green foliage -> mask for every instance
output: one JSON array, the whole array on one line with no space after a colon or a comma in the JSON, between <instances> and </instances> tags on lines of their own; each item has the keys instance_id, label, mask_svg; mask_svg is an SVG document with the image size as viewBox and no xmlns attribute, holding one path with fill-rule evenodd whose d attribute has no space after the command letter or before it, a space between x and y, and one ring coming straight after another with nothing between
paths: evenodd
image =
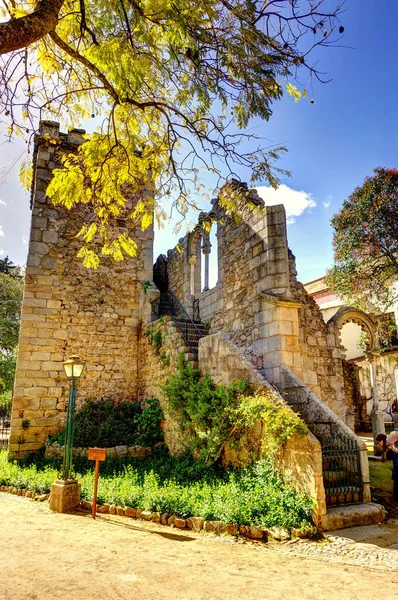
<instances>
[{"instance_id":1,"label":"green foliage","mask_svg":"<svg viewBox=\"0 0 398 600\"><path fill-rule=\"evenodd\" d=\"M383 312L398 300L398 288L395 284L398 280L398 170L378 168L372 177L367 177L362 186L358 187L344 203L340 212L332 218L332 224L335 230L333 243L335 264L328 274L326 282L341 298L345 298L347 302L369 312Z\"/></svg>"},{"instance_id":2,"label":"green foliage","mask_svg":"<svg viewBox=\"0 0 398 600\"><path fill-rule=\"evenodd\" d=\"M153 398L145 401L145 406L141 413L136 416L135 423L137 430L136 440L138 440L137 445L152 446L163 440L163 431L161 426L161 422L164 418L163 410L161 408L157 399Z\"/></svg>"},{"instance_id":3,"label":"green foliage","mask_svg":"<svg viewBox=\"0 0 398 600\"><path fill-rule=\"evenodd\" d=\"M23 419L21 423L21 428L25 431L29 429L31 422L29 419Z\"/></svg>"},{"instance_id":4,"label":"green foliage","mask_svg":"<svg viewBox=\"0 0 398 600\"><path fill-rule=\"evenodd\" d=\"M161 348L163 344L163 340L161 331L159 330L153 334L152 340L157 354L159 354L160 348Z\"/></svg>"},{"instance_id":5,"label":"green foliage","mask_svg":"<svg viewBox=\"0 0 398 600\"><path fill-rule=\"evenodd\" d=\"M155 331L154 330L152 325L145 330L144 335L149 338L154 347L156 353L159 357L163 367L168 367L170 364L170 357L166 350L161 351L162 346L163 347L167 333L164 333L159 329ZM163 324L163 319L161 316L159 320Z\"/></svg>"},{"instance_id":6,"label":"green foliage","mask_svg":"<svg viewBox=\"0 0 398 600\"><path fill-rule=\"evenodd\" d=\"M11 391L13 386L14 379L16 367L16 348L13 353L8 352L0 353L0 380L3 384L3 389L6 391ZM0 386L0 393L1 391L1 384Z\"/></svg>"},{"instance_id":7,"label":"green foliage","mask_svg":"<svg viewBox=\"0 0 398 600\"><path fill-rule=\"evenodd\" d=\"M74 417L74 447L114 447L120 445L152 445L163 440L163 436L160 424L163 414L157 400L149 399L143 411L138 402L122 402L117 404L109 400L103 400L86 402ZM63 446L65 435L65 429L50 438L49 443L57 441Z\"/></svg>"},{"instance_id":8,"label":"green foliage","mask_svg":"<svg viewBox=\"0 0 398 600\"><path fill-rule=\"evenodd\" d=\"M0 351L12 354L14 352L18 342L19 327L23 288L23 283L22 279L7 273L0 273Z\"/></svg>"},{"instance_id":9,"label":"green foliage","mask_svg":"<svg viewBox=\"0 0 398 600\"><path fill-rule=\"evenodd\" d=\"M153 458L142 461L133 461L129 464L119 461L101 463L98 493L98 502L138 508L151 511L165 512L183 517L196 516L232 523L269 527L273 526L296 527L311 521L310 511L312 506L308 498L284 482L269 460L265 458L244 469L221 471L193 461L192 456L173 457L164 452L157 452ZM51 465L43 461L24 466L20 464L7 462L5 451L0 456L0 485L9 485L42 493L48 492L51 484L57 477L57 465ZM82 486L82 498L91 500L93 493L93 474L92 465L86 464L77 476Z\"/></svg>"},{"instance_id":10,"label":"green foliage","mask_svg":"<svg viewBox=\"0 0 398 600\"><path fill-rule=\"evenodd\" d=\"M21 271L20 267L16 265L10 260L8 256L6 256L2 259L0 259L0 273L9 275L15 278L20 278L21 276Z\"/></svg>"},{"instance_id":11,"label":"green foliage","mask_svg":"<svg viewBox=\"0 0 398 600\"><path fill-rule=\"evenodd\" d=\"M219 457L226 442L235 447L244 434L257 423L261 421L263 428L263 449L273 456L294 433L305 434L307 429L301 419L280 401L277 396L266 390L261 390L251 393L248 383L244 381L237 381L229 386L213 384L209 374L201 376L200 371L184 361L180 354L177 374L171 375L162 389L171 412L175 415L183 433L188 448L206 462L215 462ZM257 457L260 448L254 448L253 459Z\"/></svg>"},{"instance_id":12,"label":"green foliage","mask_svg":"<svg viewBox=\"0 0 398 600\"><path fill-rule=\"evenodd\" d=\"M12 391L16 365L16 354L19 334L20 318L23 289L23 281L19 274L19 268L14 266L8 257L0 261L0 394L5 391Z\"/></svg>"},{"instance_id":13,"label":"green foliage","mask_svg":"<svg viewBox=\"0 0 398 600\"><path fill-rule=\"evenodd\" d=\"M148 289L151 287L151 282L149 281L145 281L143 284L143 288L144 294L146 294Z\"/></svg>"},{"instance_id":14,"label":"green foliage","mask_svg":"<svg viewBox=\"0 0 398 600\"><path fill-rule=\"evenodd\" d=\"M12 401L12 394L11 390L2 392L0 392L0 418L2 418L10 414L11 413Z\"/></svg>"},{"instance_id":15,"label":"green foliage","mask_svg":"<svg viewBox=\"0 0 398 600\"><path fill-rule=\"evenodd\" d=\"M26 48L26 67L18 78L13 77L22 54L17 50L7 58L0 84L4 118L10 125L9 133L30 137L38 114L51 119L62 117L64 127L78 126L89 118L98 118L97 130L80 148L77 154L64 156L64 169L58 169L47 190L53 202L70 208L77 203L88 204L96 218L79 231L83 246L79 254L85 265L94 268L98 266L101 253L119 260L136 254L136 242L114 225L117 218L126 218L144 230L151 224L153 211L161 222L167 218L164 204L171 198L183 216L198 196L205 196L202 175L213 174L216 185L232 176L238 164L243 177L277 186L279 173L287 173L274 165L285 147L268 148L268 142L261 143L250 131L254 119L269 121L274 103L282 97L285 83L289 80L289 91L304 96L290 82L301 68L317 75L315 64L308 57L316 46L328 46L338 36L341 2L303 0L300 6L290 0L267 2L256 0L229 2L222 0L145 0L124 2L109 0L69 0L54 7L58 23L49 33ZM31 12L35 4L30 0L4 0L0 5L1 20L16 16L9 23L18 27L18 18ZM29 29L27 19L18 31L19 37ZM22 176L26 183L29 166L23 163ZM36 22L34 39L39 38Z\"/></svg>"}]
</instances>

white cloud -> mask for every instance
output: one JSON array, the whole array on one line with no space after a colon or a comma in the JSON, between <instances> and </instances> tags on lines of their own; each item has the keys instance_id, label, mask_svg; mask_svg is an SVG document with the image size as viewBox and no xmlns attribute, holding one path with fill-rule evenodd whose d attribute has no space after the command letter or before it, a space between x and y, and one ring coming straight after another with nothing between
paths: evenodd
<instances>
[{"instance_id":1,"label":"white cloud","mask_svg":"<svg viewBox=\"0 0 398 600\"><path fill-rule=\"evenodd\" d=\"M6 202L4 201L0 198L0 207L1 205L6 206Z\"/></svg>"},{"instance_id":2,"label":"white cloud","mask_svg":"<svg viewBox=\"0 0 398 600\"><path fill-rule=\"evenodd\" d=\"M330 207L331 203L330 199L329 201L323 202L323 205L325 209L328 209Z\"/></svg>"},{"instance_id":3,"label":"white cloud","mask_svg":"<svg viewBox=\"0 0 398 600\"><path fill-rule=\"evenodd\" d=\"M287 223L291 224L295 222L295 217L299 217L306 210L316 207L316 203L311 194L304 191L298 191L281 184L276 190L266 186L260 186L256 188L260 196L264 201L266 205L272 205L283 204L285 207L287 219Z\"/></svg>"},{"instance_id":4,"label":"white cloud","mask_svg":"<svg viewBox=\"0 0 398 600\"><path fill-rule=\"evenodd\" d=\"M0 237L4 237L5 236L4 232L3 227L4 226L0 225Z\"/></svg>"},{"instance_id":5,"label":"white cloud","mask_svg":"<svg viewBox=\"0 0 398 600\"><path fill-rule=\"evenodd\" d=\"M1 247L0 250L0 257L5 256L6 253L5 250L4 251Z\"/></svg>"},{"instance_id":6,"label":"white cloud","mask_svg":"<svg viewBox=\"0 0 398 600\"><path fill-rule=\"evenodd\" d=\"M27 237L29 236L23 235L21 236L22 242L24 245L28 245L29 238Z\"/></svg>"}]
</instances>

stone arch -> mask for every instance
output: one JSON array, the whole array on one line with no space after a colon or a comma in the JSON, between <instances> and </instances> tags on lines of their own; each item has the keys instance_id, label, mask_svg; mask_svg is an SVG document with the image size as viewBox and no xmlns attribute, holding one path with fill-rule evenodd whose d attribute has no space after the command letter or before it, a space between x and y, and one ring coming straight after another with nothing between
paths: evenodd
<instances>
[{"instance_id":1,"label":"stone arch","mask_svg":"<svg viewBox=\"0 0 398 600\"><path fill-rule=\"evenodd\" d=\"M347 306L341 306L339 309L327 323L329 325L334 324L342 349L344 347L341 341L341 332L343 327L348 323L354 323L360 327L362 331L366 334L368 341L366 345L366 351L373 351L376 345L375 326L374 320L369 315L362 311L353 307Z\"/></svg>"}]
</instances>

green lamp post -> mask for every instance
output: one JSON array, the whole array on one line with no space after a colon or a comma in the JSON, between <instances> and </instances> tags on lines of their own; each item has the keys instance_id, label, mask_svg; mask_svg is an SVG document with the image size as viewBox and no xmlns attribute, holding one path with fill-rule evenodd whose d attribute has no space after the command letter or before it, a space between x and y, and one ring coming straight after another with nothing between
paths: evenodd
<instances>
[{"instance_id":1,"label":"green lamp post","mask_svg":"<svg viewBox=\"0 0 398 600\"><path fill-rule=\"evenodd\" d=\"M81 361L79 356L73 355L66 360L63 364L66 377L68 378L70 383L68 403L67 414L63 461L61 479L65 481L72 479L72 457L74 430L73 416L75 411L76 397L76 389L77 383L81 376L85 366L85 362Z\"/></svg>"}]
</instances>

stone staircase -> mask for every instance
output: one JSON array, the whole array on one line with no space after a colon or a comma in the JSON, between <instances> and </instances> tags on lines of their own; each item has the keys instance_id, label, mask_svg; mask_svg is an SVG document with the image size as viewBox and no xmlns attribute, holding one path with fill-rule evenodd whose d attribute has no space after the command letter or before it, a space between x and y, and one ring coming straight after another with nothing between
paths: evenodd
<instances>
[{"instance_id":1,"label":"stone staircase","mask_svg":"<svg viewBox=\"0 0 398 600\"><path fill-rule=\"evenodd\" d=\"M198 348L199 340L208 333L206 327L197 320L193 320L184 306L172 290L168 290L168 292L161 293L158 309L158 315L159 317L168 315L171 316L177 328L181 334L190 351L195 357L197 360L198 354Z\"/></svg>"}]
</instances>

